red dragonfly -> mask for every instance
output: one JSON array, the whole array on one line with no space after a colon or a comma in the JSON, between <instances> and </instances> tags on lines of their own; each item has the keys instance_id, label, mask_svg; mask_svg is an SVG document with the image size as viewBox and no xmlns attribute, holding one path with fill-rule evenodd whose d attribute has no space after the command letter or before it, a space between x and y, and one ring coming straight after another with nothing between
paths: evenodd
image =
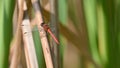
<instances>
[{"instance_id":1,"label":"red dragonfly","mask_svg":"<svg viewBox=\"0 0 120 68\"><path fill-rule=\"evenodd\" d=\"M58 40L52 32L48 25L44 23L42 23L41 26L43 27L45 31L49 33L57 44L59 44L59 41Z\"/></svg>"}]
</instances>

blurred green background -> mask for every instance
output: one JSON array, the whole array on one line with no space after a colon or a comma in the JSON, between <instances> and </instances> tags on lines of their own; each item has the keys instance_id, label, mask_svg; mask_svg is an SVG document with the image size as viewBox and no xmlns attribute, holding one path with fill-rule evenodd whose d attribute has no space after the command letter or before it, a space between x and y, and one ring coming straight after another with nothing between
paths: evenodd
<instances>
[{"instance_id":1,"label":"blurred green background","mask_svg":"<svg viewBox=\"0 0 120 68\"><path fill-rule=\"evenodd\" d=\"M60 50L61 60L62 62L60 68L120 68L120 22L120 0L58 0L56 1L57 5L56 10L57 8L58 18L59 22L57 23L59 26L59 30L60 44L59 48ZM8 68L9 66L9 62L8 60L9 56L10 42L12 41L13 35L13 16L15 5L15 0L0 0L0 68ZM40 43L40 39L37 37L39 36L37 32L33 32L34 39L36 48L36 52L38 57L38 61L42 68L45 68L45 63L43 59L42 49ZM47 0L43 0L45 1L48 3L50 2Z\"/></svg>"}]
</instances>

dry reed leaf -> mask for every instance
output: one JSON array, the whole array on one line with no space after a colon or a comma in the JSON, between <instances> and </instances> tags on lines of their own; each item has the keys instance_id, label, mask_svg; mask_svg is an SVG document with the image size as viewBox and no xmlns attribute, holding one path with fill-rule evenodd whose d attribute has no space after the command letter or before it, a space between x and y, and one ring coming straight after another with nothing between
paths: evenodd
<instances>
[{"instance_id":1,"label":"dry reed leaf","mask_svg":"<svg viewBox=\"0 0 120 68\"><path fill-rule=\"evenodd\" d=\"M59 31L58 31L58 25L59 23L58 23L58 12L57 12L57 5L58 5L58 1L57 0L49 0L49 2L46 4L46 6L42 8L44 8L44 10L46 10L49 11L51 14L50 14L50 23L49 24L52 26L50 29L55 31L52 32L56 38L59 40ZM60 48L59 47L61 47L59 46L60 45L55 42L55 40L52 37L50 37L50 48L51 48L52 60L53 60L53 63L55 68L61 68L61 61L63 61L60 59L62 57L60 56ZM44 13L44 11L43 12ZM45 16L43 15L43 16ZM58 43L59 43L59 42Z\"/></svg>"},{"instance_id":2,"label":"dry reed leaf","mask_svg":"<svg viewBox=\"0 0 120 68\"><path fill-rule=\"evenodd\" d=\"M27 67L30 68L38 68L38 64L36 54L33 40L32 33L30 25L30 21L28 19L24 19L22 23L22 31L24 43L25 54L26 58L27 62L26 60L27 64Z\"/></svg>"},{"instance_id":3,"label":"dry reed leaf","mask_svg":"<svg viewBox=\"0 0 120 68\"><path fill-rule=\"evenodd\" d=\"M11 61L10 59L10 68L17 68L18 65L20 61L21 51L21 33L20 26L22 21L23 15L23 0L19 0L21 1L16 1L19 3L18 7L19 5L19 10L18 19L17 24L18 22L16 33L10 45L11 46L10 53L11 54L10 57Z\"/></svg>"}]
</instances>

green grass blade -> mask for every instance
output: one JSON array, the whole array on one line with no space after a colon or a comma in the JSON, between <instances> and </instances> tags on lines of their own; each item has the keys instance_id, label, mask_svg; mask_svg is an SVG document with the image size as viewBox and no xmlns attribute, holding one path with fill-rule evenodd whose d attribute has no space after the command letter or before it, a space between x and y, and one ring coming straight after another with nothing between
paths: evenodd
<instances>
[{"instance_id":1,"label":"green grass blade","mask_svg":"<svg viewBox=\"0 0 120 68\"><path fill-rule=\"evenodd\" d=\"M2 50L0 54L0 59L2 59L2 61L0 61L0 68L8 68L9 63L8 65L9 50L9 47L12 36L12 18L14 6L14 2L16 1L12 0L14 1L7 0L3 0L5 1L1 0L1 7L0 5L1 9L0 16L1 21L0 24L1 22L0 26L1 30L0 29L1 34L1 38L0 43L1 41L0 46L1 49L0 50Z\"/></svg>"},{"instance_id":2,"label":"green grass blade","mask_svg":"<svg viewBox=\"0 0 120 68\"><path fill-rule=\"evenodd\" d=\"M4 20L3 16L4 18L4 13L3 15L4 11L3 8L4 10L3 2L5 1L1 0L0 5L1 10L0 11L0 68L3 68L4 64L4 37L3 36L4 34L3 31L4 33L3 29Z\"/></svg>"},{"instance_id":3,"label":"green grass blade","mask_svg":"<svg viewBox=\"0 0 120 68\"><path fill-rule=\"evenodd\" d=\"M58 0L58 11L60 23L61 21L63 25L64 24L67 22L67 16L68 18L67 14L68 16L67 12L68 14L67 7L67 1L65 0Z\"/></svg>"},{"instance_id":4,"label":"green grass blade","mask_svg":"<svg viewBox=\"0 0 120 68\"><path fill-rule=\"evenodd\" d=\"M106 21L105 14L104 14L102 6L99 4L98 3L97 8L98 22L98 43L99 47L98 45L99 49L99 50L102 62L102 63L103 68L105 64L106 65L108 62L107 48L108 44L107 43L107 37L106 28L107 30L106 25Z\"/></svg>"},{"instance_id":5,"label":"green grass blade","mask_svg":"<svg viewBox=\"0 0 120 68\"><path fill-rule=\"evenodd\" d=\"M96 0L83 0L84 6L85 15L86 19L88 32L89 40L90 48L93 58L97 64L101 64L101 61L99 55L97 41L97 21L96 8Z\"/></svg>"},{"instance_id":6,"label":"green grass blade","mask_svg":"<svg viewBox=\"0 0 120 68\"><path fill-rule=\"evenodd\" d=\"M37 31L33 32L33 36L35 45L36 53L38 61L39 68L46 68L44 56L42 49L41 43L39 35L39 33L40 32ZM37 27L33 28L36 29L37 29Z\"/></svg>"}]
</instances>

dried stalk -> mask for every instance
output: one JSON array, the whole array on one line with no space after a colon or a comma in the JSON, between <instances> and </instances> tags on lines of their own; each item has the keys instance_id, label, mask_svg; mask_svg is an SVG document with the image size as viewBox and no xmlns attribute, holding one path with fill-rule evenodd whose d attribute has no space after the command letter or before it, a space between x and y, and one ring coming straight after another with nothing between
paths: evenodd
<instances>
[{"instance_id":1,"label":"dried stalk","mask_svg":"<svg viewBox=\"0 0 120 68\"><path fill-rule=\"evenodd\" d=\"M51 16L50 14L51 18L50 16L51 20L50 21L51 29L54 30L53 32L56 37L58 38L59 34L58 36L59 33L58 32L58 19L57 15L58 17L57 13L58 15L57 11L56 7L57 9L57 1L55 0L49 0L50 4L50 6ZM59 47L57 43L56 45L56 41L55 43L54 39L51 38L50 42L51 44L51 49L52 53L51 51L54 65L54 68L60 68L60 63L59 52L59 48L57 47Z\"/></svg>"},{"instance_id":2,"label":"dried stalk","mask_svg":"<svg viewBox=\"0 0 120 68\"><path fill-rule=\"evenodd\" d=\"M17 29L17 30L12 42L11 41L10 47L11 45L10 54L10 60L11 58L10 63L10 68L17 68L18 65L20 61L20 57L21 53L20 55L21 49L21 31L19 26L20 26L22 21L23 15L23 0L21 0L17 1L17 2L19 9L18 19L17 24L18 22Z\"/></svg>"},{"instance_id":3,"label":"dried stalk","mask_svg":"<svg viewBox=\"0 0 120 68\"><path fill-rule=\"evenodd\" d=\"M39 32L42 45L44 55L45 59L46 65L47 68L53 68L53 65L50 52L49 45L47 38L46 33L44 30L44 28L40 25L43 23L44 23L42 16L42 14L40 8L39 1L37 0L31 0L33 7L35 11L35 17L36 15L38 29L40 29L40 31Z\"/></svg>"},{"instance_id":4,"label":"dried stalk","mask_svg":"<svg viewBox=\"0 0 120 68\"><path fill-rule=\"evenodd\" d=\"M26 12L27 12L26 2L24 2L24 17L25 17L23 21L21 27L22 25L22 31L24 43L25 45L24 46L26 58L27 63L27 67L30 68L38 68L38 66L36 54L33 40L31 29L30 24L30 20L29 22L28 16Z\"/></svg>"},{"instance_id":5,"label":"dried stalk","mask_svg":"<svg viewBox=\"0 0 120 68\"><path fill-rule=\"evenodd\" d=\"M22 34L23 32L23 38L24 42L25 46L24 44L26 58L27 62L27 67L30 68L38 68L37 58L36 55L34 46L32 34L30 25L30 21L28 19L24 19L26 20L23 20L22 27L22 32L23 30Z\"/></svg>"}]
</instances>

